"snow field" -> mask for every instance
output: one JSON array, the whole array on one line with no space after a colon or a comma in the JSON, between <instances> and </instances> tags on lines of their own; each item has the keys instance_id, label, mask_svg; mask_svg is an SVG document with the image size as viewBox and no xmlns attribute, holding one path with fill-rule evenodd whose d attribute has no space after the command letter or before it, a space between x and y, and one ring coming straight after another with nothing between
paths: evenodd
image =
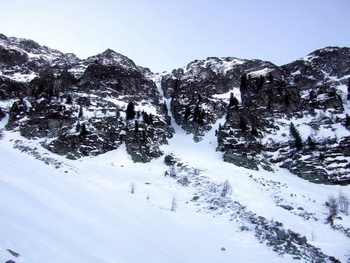
<instances>
[{"instance_id":1,"label":"snow field","mask_svg":"<svg viewBox=\"0 0 350 263\"><path fill-rule=\"evenodd\" d=\"M0 244L0 260L4 261L12 259L18 262L156 262L229 262L238 258L248 262L260 262L261 258L274 262L280 262L281 258L261 245L255 254L249 253L256 245L255 239L251 234L237 235L234 224L219 218L215 218L210 215L196 212L196 207L189 201L193 194L191 190L179 187L172 179L164 177L165 167L160 159L147 165L133 164L122 148L95 158L84 158L79 161L64 160L69 165L56 169L10 147L15 139L26 140L14 133L6 132L0 146L3 167L0 177L0 190L1 194L0 209L1 213ZM175 212L170 211L171 203L174 194L179 205ZM20 254L19 258L14 258L6 249L10 249ZM135 194L130 193L130 183L135 183ZM44 149L42 154L48 154ZM227 250L221 251L222 246Z\"/></svg>"}]
</instances>

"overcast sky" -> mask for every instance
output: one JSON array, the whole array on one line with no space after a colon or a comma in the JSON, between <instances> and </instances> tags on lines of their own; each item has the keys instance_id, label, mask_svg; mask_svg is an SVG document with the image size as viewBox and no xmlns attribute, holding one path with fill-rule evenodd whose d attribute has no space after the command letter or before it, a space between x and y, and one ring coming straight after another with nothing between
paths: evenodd
<instances>
[{"instance_id":1,"label":"overcast sky","mask_svg":"<svg viewBox=\"0 0 350 263\"><path fill-rule=\"evenodd\" d=\"M66 53L73 53L82 59L102 52L108 48L127 56L137 64L149 68L155 73L185 66L191 61L214 56L219 57L232 57L268 60L278 65L286 64L304 56L317 49L329 46L350 47L350 0L178 0L84 0L62 0L58 1L38 0L0 0L0 33L10 36L29 38L39 43Z\"/></svg>"}]
</instances>

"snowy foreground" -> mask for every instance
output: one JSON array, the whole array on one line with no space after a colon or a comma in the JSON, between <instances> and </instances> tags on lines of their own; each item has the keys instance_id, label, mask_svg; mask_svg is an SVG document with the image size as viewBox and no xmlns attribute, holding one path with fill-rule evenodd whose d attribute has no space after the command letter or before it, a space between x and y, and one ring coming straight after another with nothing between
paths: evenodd
<instances>
[{"instance_id":1,"label":"snowy foreground","mask_svg":"<svg viewBox=\"0 0 350 263\"><path fill-rule=\"evenodd\" d=\"M204 189L193 185L184 186L175 179L164 175L169 169L161 158L146 164L134 164L126 153L124 147L100 156L71 161L52 154L40 147L39 141L28 141L17 133L4 131L4 137L0 142L1 169L0 178L0 263L12 259L17 263L26 262L36 263L45 262L94 262L142 263L153 262L169 263L192 262L295 262L291 255L279 255L256 238L253 231L242 231L242 222L232 219L231 212L224 208L210 210L199 193ZM324 253L345 262L350 258L350 238L340 231L334 230L325 221L329 210L324 204L330 195L338 196L340 191L350 198L350 187L312 184L291 174L285 170L276 168L274 173L262 170L252 171L223 162L220 153L215 152L216 139L212 131L199 143L194 143L191 137L177 129L175 137L163 149L165 153L173 153L184 164L195 169L201 178L218 185L227 180L233 188L227 197L238 202L257 215L283 223L284 228L292 230L307 238L308 242L318 248ZM340 214L341 218L334 223L350 228L350 215ZM32 150L30 155L13 147L20 144ZM51 161L50 165L36 158L38 154ZM296 208L290 211L279 205L291 206ZM310 213L310 219L299 215L303 213ZM18 258L7 250L18 253Z\"/></svg>"}]
</instances>

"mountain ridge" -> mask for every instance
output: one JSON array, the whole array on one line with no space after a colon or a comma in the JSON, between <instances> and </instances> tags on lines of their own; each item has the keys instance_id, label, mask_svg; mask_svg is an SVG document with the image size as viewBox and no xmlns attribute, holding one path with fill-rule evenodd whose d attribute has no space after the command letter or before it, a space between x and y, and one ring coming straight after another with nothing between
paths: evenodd
<instances>
[{"instance_id":1,"label":"mountain ridge","mask_svg":"<svg viewBox=\"0 0 350 263\"><path fill-rule=\"evenodd\" d=\"M205 60L194 60L184 67L169 72L153 74L149 69L138 66L129 58L110 49L86 59L79 59L73 54L65 54L38 44L31 40L11 38L1 35L0 66L1 98L4 102L1 111L9 116L7 129L18 130L26 138L41 138L43 146L54 152L65 155L70 158L100 154L119 147L123 143L127 143L127 149L135 161L148 161L164 154L160 149L174 134L171 118L198 142L213 126L219 119L226 118L217 131L218 150L223 152L223 160L249 168L257 169L261 166L272 170L276 164L314 182L347 182L350 172L347 163L350 150L347 121L349 110L347 94L350 84L350 48L328 47L311 52L306 57L279 67L268 61L242 59L231 57L218 58L210 57ZM288 135L288 124L292 125L293 120L297 122L296 129L314 129L303 139L303 146L295 153L293 138ZM340 163L331 173L323 161ZM304 160L297 164L289 159L297 152ZM276 150L286 149L290 154L279 154L277 158L267 157L275 155ZM315 134L320 128L327 132L327 138ZM135 112L131 118L127 117L130 104ZM319 173L311 177L316 162ZM270 137L274 134L283 135L276 141ZM334 160L334 151L344 159ZM313 149L308 148L307 141L313 142ZM311 118L320 120L317 126ZM325 143L333 146L324 147Z\"/></svg>"}]
</instances>

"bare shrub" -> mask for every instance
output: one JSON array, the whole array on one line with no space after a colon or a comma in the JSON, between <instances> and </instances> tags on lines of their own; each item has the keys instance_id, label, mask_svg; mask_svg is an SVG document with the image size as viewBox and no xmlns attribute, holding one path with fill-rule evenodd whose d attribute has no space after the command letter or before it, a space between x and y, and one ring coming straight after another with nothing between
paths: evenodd
<instances>
[{"instance_id":1,"label":"bare shrub","mask_svg":"<svg viewBox=\"0 0 350 263\"><path fill-rule=\"evenodd\" d=\"M134 194L135 192L135 185L136 184L132 183L131 182L130 189L131 194Z\"/></svg>"},{"instance_id":2,"label":"bare shrub","mask_svg":"<svg viewBox=\"0 0 350 263\"><path fill-rule=\"evenodd\" d=\"M333 195L331 195L328 200L329 214L332 216L334 216L338 214L338 203L336 199Z\"/></svg>"},{"instance_id":3,"label":"bare shrub","mask_svg":"<svg viewBox=\"0 0 350 263\"><path fill-rule=\"evenodd\" d=\"M175 168L172 164L172 166L170 166L169 173L170 177L176 177L177 173Z\"/></svg>"},{"instance_id":4,"label":"bare shrub","mask_svg":"<svg viewBox=\"0 0 350 263\"><path fill-rule=\"evenodd\" d=\"M347 198L340 190L338 198L338 202L339 210L343 213L347 215L349 214L349 208L350 202L349 198Z\"/></svg>"},{"instance_id":5,"label":"bare shrub","mask_svg":"<svg viewBox=\"0 0 350 263\"><path fill-rule=\"evenodd\" d=\"M311 233L311 240L314 241L316 240L316 236L313 230Z\"/></svg>"},{"instance_id":6,"label":"bare shrub","mask_svg":"<svg viewBox=\"0 0 350 263\"><path fill-rule=\"evenodd\" d=\"M190 182L187 176L182 176L177 182L181 184L183 186L187 186L191 183Z\"/></svg>"},{"instance_id":7,"label":"bare shrub","mask_svg":"<svg viewBox=\"0 0 350 263\"><path fill-rule=\"evenodd\" d=\"M228 180L225 180L222 184L221 197L225 197L232 192L232 187Z\"/></svg>"},{"instance_id":8,"label":"bare shrub","mask_svg":"<svg viewBox=\"0 0 350 263\"><path fill-rule=\"evenodd\" d=\"M195 175L199 175L200 173L200 169L196 168L193 170L193 174Z\"/></svg>"},{"instance_id":9,"label":"bare shrub","mask_svg":"<svg viewBox=\"0 0 350 263\"><path fill-rule=\"evenodd\" d=\"M177 205L177 200L175 196L175 194L172 199L171 206L171 211L176 211Z\"/></svg>"},{"instance_id":10,"label":"bare shrub","mask_svg":"<svg viewBox=\"0 0 350 263\"><path fill-rule=\"evenodd\" d=\"M334 217L337 215L338 211L338 203L336 199L332 194L331 197L330 195L327 202L326 203L327 208L328 206L329 212L329 216L327 217L327 221L329 222L332 227L334 223Z\"/></svg>"}]
</instances>

